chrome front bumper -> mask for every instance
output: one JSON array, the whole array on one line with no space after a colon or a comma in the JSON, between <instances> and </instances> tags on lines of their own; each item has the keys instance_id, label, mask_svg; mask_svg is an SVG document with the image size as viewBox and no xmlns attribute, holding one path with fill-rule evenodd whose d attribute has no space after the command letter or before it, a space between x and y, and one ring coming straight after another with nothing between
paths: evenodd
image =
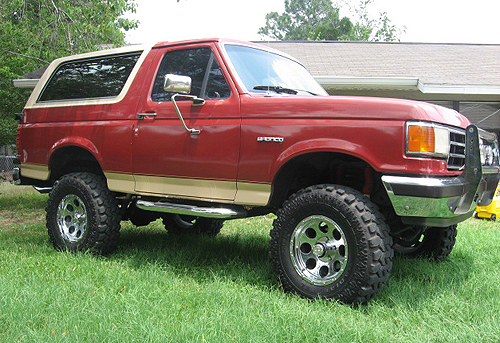
<instances>
[{"instance_id":1,"label":"chrome front bumper","mask_svg":"<svg viewBox=\"0 0 500 343\"><path fill-rule=\"evenodd\" d=\"M462 221L473 215L476 205L485 206L491 203L500 177L500 169L498 165L485 167L481 165L481 159L479 145L479 133L476 126L472 125L466 129L466 156L464 169L462 175L455 177L436 177L430 176L426 177L396 176L386 175L382 176L382 181L396 213L402 219L403 223L411 225L434 226L446 227Z\"/></svg>"}]
</instances>

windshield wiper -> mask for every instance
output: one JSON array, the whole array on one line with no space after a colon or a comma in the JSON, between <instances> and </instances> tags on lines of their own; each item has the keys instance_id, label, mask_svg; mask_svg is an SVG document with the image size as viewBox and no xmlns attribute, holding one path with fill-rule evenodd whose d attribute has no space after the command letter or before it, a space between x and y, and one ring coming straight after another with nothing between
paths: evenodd
<instances>
[{"instance_id":1,"label":"windshield wiper","mask_svg":"<svg viewBox=\"0 0 500 343\"><path fill-rule=\"evenodd\" d=\"M266 90L273 91L278 93L297 94L298 92L298 91L293 89L281 87L282 86L266 86L262 85L264 86L256 86L252 88L255 90Z\"/></svg>"},{"instance_id":2,"label":"windshield wiper","mask_svg":"<svg viewBox=\"0 0 500 343\"><path fill-rule=\"evenodd\" d=\"M305 92L315 96L319 95L315 93L307 90L295 89L287 88L279 86L262 86L258 85L260 86L256 86L252 89L257 90L265 90L274 91L278 93L297 94L299 93L297 92Z\"/></svg>"}]
</instances>

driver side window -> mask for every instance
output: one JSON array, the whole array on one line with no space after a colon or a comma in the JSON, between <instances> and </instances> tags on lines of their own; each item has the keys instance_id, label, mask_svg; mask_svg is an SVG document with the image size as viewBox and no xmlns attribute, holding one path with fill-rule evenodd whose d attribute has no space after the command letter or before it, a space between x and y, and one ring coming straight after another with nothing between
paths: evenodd
<instances>
[{"instance_id":1,"label":"driver side window","mask_svg":"<svg viewBox=\"0 0 500 343\"><path fill-rule=\"evenodd\" d=\"M187 76L191 77L192 82L190 95L195 95L206 100L215 99L224 99L229 97L231 93L228 84L212 51L208 48L194 48L196 49L175 50L166 53L161 62L154 83L151 97L153 101L159 102L168 101L174 93L165 92L163 88L165 74L171 74Z\"/></svg>"}]
</instances>

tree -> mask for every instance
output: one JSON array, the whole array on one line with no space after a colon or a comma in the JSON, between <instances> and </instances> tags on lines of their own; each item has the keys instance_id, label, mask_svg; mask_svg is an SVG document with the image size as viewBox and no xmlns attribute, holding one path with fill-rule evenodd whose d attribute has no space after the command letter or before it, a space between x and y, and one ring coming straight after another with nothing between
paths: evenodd
<instances>
[{"instance_id":1,"label":"tree","mask_svg":"<svg viewBox=\"0 0 500 343\"><path fill-rule=\"evenodd\" d=\"M353 12L358 19L354 22L349 18L340 16L340 5L332 5L332 0L285 0L285 9L284 13L271 12L266 15L266 26L259 28L258 34L279 40L319 40L392 41L397 40L397 29L392 23L385 12L380 14L379 19L371 19L368 14L368 7L374 0L361 0L358 6L353 9L346 3L350 12Z\"/></svg>"},{"instance_id":2,"label":"tree","mask_svg":"<svg viewBox=\"0 0 500 343\"><path fill-rule=\"evenodd\" d=\"M0 130L0 145L15 142L15 132L5 127L16 127L12 123L13 113L21 111L30 91L14 88L12 80L18 78L27 73L45 66L54 59L62 56L96 50L106 45L117 46L123 45L125 37L123 30L128 30L137 27L137 22L122 18L123 13L135 11L135 0L3 0L0 4L0 69L0 126L5 129Z\"/></svg>"},{"instance_id":3,"label":"tree","mask_svg":"<svg viewBox=\"0 0 500 343\"><path fill-rule=\"evenodd\" d=\"M355 8L350 7L348 3L347 4L350 12L354 12L358 18L358 20L355 25L353 35L349 40L372 41L398 41L397 33L403 31L404 33L404 29L399 29L394 25L388 17L386 12L379 13L379 19L370 19L368 12L368 6L375 0L361 0L358 6Z\"/></svg>"},{"instance_id":4,"label":"tree","mask_svg":"<svg viewBox=\"0 0 500 343\"><path fill-rule=\"evenodd\" d=\"M353 25L350 19L346 17L340 19L339 9L332 6L331 0L285 0L285 12L281 14L275 12L271 12L266 15L266 26L259 28L259 34L279 40L322 40L326 39L337 40L341 40L347 38L353 30Z\"/></svg>"}]
</instances>

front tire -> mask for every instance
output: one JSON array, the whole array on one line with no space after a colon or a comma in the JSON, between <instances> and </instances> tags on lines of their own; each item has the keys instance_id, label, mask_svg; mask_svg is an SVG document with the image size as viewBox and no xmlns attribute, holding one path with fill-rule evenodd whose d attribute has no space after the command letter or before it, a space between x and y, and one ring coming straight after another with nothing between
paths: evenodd
<instances>
[{"instance_id":1,"label":"front tire","mask_svg":"<svg viewBox=\"0 0 500 343\"><path fill-rule=\"evenodd\" d=\"M120 227L120 211L117 201L107 187L104 177L92 173L80 172L65 175L56 182L49 196L46 209L47 214L46 221L49 237L55 248L62 250L77 251L85 251L89 250L102 254L106 254L112 251L117 245Z\"/></svg>"},{"instance_id":2,"label":"front tire","mask_svg":"<svg viewBox=\"0 0 500 343\"><path fill-rule=\"evenodd\" d=\"M279 210L271 232L271 247L270 254L276 274L284 289L309 298L333 298L344 303L354 304L365 303L379 292L389 277L393 258L392 241L382 216L371 202L361 193L351 188L334 185L319 185L306 188L293 195L284 203L283 208Z\"/></svg>"},{"instance_id":3,"label":"front tire","mask_svg":"<svg viewBox=\"0 0 500 343\"><path fill-rule=\"evenodd\" d=\"M404 236L405 231L393 237L395 243L393 247L395 251L405 256L415 258L429 258L438 262L445 260L451 252L456 242L457 230L457 225L453 225L448 227L432 227L427 229L422 233L415 236L410 239ZM411 226L408 231L412 230Z\"/></svg>"}]
</instances>

